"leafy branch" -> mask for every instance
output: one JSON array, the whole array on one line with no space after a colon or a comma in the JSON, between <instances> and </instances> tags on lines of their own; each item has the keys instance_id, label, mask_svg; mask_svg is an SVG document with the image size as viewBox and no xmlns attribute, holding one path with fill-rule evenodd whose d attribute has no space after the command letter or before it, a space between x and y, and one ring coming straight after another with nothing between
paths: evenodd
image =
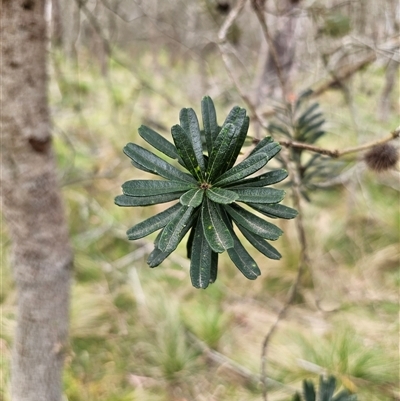
<instances>
[{"instance_id":1,"label":"leafy branch","mask_svg":"<svg viewBox=\"0 0 400 401\"><path fill-rule=\"evenodd\" d=\"M261 253L271 259L279 259L282 255L268 242L277 240L283 233L280 228L239 205L241 203L269 218L293 219L298 211L278 203L285 197L285 191L269 187L287 178L287 172L283 169L266 172L251 178L247 178L261 169L280 152L281 147L269 137L264 138L240 163L235 163L245 142L250 121L244 109L237 106L231 110L222 126L218 126L215 108L212 99L206 96L201 103L203 126L201 131L194 109L183 108L179 114L180 123L172 127L171 132L174 143L170 142L149 127L141 126L138 131L140 136L157 150L176 162L180 167L170 163L146 149L133 143L128 143L123 150L137 169L160 176L165 180L129 180L122 185L123 194L116 197L114 202L119 206L127 207L148 206L180 199L178 203L127 230L129 240L137 240L160 230L155 240L155 246L147 261L150 267L158 267L176 248L188 232L187 257L191 260L190 275L193 286L197 288L205 288L217 278L219 254L226 251L234 264L247 279L254 280L261 274L258 265L239 240L234 227Z\"/></svg>"}]
</instances>

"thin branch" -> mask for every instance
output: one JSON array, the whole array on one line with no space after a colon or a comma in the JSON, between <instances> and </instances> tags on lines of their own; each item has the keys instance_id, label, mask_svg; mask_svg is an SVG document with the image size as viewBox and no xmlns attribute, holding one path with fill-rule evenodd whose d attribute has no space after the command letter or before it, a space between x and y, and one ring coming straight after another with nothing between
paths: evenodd
<instances>
[{"instance_id":1,"label":"thin branch","mask_svg":"<svg viewBox=\"0 0 400 401\"><path fill-rule=\"evenodd\" d=\"M278 80L279 80L283 95L283 98L286 99L286 87L279 56L269 30L268 26L266 22L264 11L264 2L259 0L252 0L252 4L257 17L259 21L265 38L268 44L274 64L275 64Z\"/></svg>"},{"instance_id":2,"label":"thin branch","mask_svg":"<svg viewBox=\"0 0 400 401\"><path fill-rule=\"evenodd\" d=\"M294 148L307 150L313 152L322 154L334 158L339 158L345 155L358 152L367 150L374 147L388 142L396 138L400 137L400 125L388 135L378 140L373 141L356 147L351 147L341 150L338 149L334 150L323 148L305 143L288 140L280 140L279 143L283 146L290 148Z\"/></svg>"},{"instance_id":3,"label":"thin branch","mask_svg":"<svg viewBox=\"0 0 400 401\"><path fill-rule=\"evenodd\" d=\"M165 99L167 103L173 106L176 106L175 101L166 93L156 89L153 86L150 82L141 76L139 76L139 71L135 74L133 71L133 67L127 65L121 60L115 57L113 53L113 49L109 40L105 36L102 28L96 18L86 6L87 1L81 0L75 0L78 6L86 16L89 22L99 37L102 43L104 51L109 59L114 61L117 64L131 73L134 77L138 79L142 88L145 88L153 92L158 94Z\"/></svg>"},{"instance_id":4,"label":"thin branch","mask_svg":"<svg viewBox=\"0 0 400 401\"><path fill-rule=\"evenodd\" d=\"M297 169L287 155L283 151L281 155L285 163L290 176L292 177L292 192L294 205L298 212L298 215L295 220L301 249L300 251L297 275L293 284L289 292L289 296L286 302L280 311L274 323L265 337L262 345L261 356L261 379L263 386L263 400L268 401L268 396L267 392L268 388L267 373L267 352L269 344L273 335L277 329L280 322L285 316L290 306L296 298L300 284L301 278L305 269L309 264L309 260L307 240L304 226L301 199L301 194L300 190L301 184L301 180Z\"/></svg>"},{"instance_id":5,"label":"thin branch","mask_svg":"<svg viewBox=\"0 0 400 401\"><path fill-rule=\"evenodd\" d=\"M190 331L185 331L188 337L195 347L199 349L209 360L217 364L222 366L222 365L234 374L242 379L248 383L257 385L260 381L260 376L252 372L247 368L234 361L228 357L211 348ZM288 394L292 394L297 390L293 387L284 384L278 381L268 378L267 381L270 384L281 388L286 390Z\"/></svg>"},{"instance_id":6,"label":"thin branch","mask_svg":"<svg viewBox=\"0 0 400 401\"><path fill-rule=\"evenodd\" d=\"M241 84L238 77L237 77L229 56L230 51L230 47L227 38L227 34L229 30L235 21L238 17L246 2L246 0L238 0L234 8L232 8L221 27L218 33L218 44L225 67L239 94L250 110L251 114L259 121L259 117L255 108L249 97L241 87Z\"/></svg>"},{"instance_id":7,"label":"thin branch","mask_svg":"<svg viewBox=\"0 0 400 401\"><path fill-rule=\"evenodd\" d=\"M319 96L329 89L334 87L342 81L345 80L369 64L376 60L376 54L371 52L365 58L354 64L347 65L335 72L335 76L332 77L326 81L316 86L311 95L311 97L317 97Z\"/></svg>"}]
</instances>

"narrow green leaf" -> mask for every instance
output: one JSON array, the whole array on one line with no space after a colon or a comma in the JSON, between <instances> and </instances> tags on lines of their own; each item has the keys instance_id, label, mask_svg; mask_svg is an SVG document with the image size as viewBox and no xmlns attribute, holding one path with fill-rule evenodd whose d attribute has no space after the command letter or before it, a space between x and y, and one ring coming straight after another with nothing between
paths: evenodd
<instances>
[{"instance_id":1,"label":"narrow green leaf","mask_svg":"<svg viewBox=\"0 0 400 401\"><path fill-rule=\"evenodd\" d=\"M280 202L285 196L285 191L273 188L266 188L254 187L256 188L248 187L242 188L235 188L235 192L237 193L238 197L238 201L248 203L246 202L257 203L262 203L271 204Z\"/></svg>"},{"instance_id":2,"label":"narrow green leaf","mask_svg":"<svg viewBox=\"0 0 400 401\"><path fill-rule=\"evenodd\" d=\"M281 229L273 224L266 221L248 211L237 205L233 204L234 205L225 205L225 209L236 223L239 224L251 232L265 239L271 240L275 240L279 238L283 233Z\"/></svg>"},{"instance_id":3,"label":"narrow green leaf","mask_svg":"<svg viewBox=\"0 0 400 401\"><path fill-rule=\"evenodd\" d=\"M195 230L196 224L197 226L197 221L196 221L190 231L188 239L186 244L186 248L187 258L190 259L191 259L192 246L194 238Z\"/></svg>"},{"instance_id":4,"label":"narrow green leaf","mask_svg":"<svg viewBox=\"0 0 400 401\"><path fill-rule=\"evenodd\" d=\"M131 164L135 167L141 170L149 173L153 173L153 171L147 168L132 160L131 159Z\"/></svg>"},{"instance_id":5,"label":"narrow green leaf","mask_svg":"<svg viewBox=\"0 0 400 401\"><path fill-rule=\"evenodd\" d=\"M153 268L161 264L172 252L173 251L168 252L164 252L159 249L160 248L155 247L153 251L149 254L149 256L147 260L147 264L152 268Z\"/></svg>"},{"instance_id":6,"label":"narrow green leaf","mask_svg":"<svg viewBox=\"0 0 400 401\"><path fill-rule=\"evenodd\" d=\"M180 202L182 205L194 207L194 208L200 205L203 199L204 194L204 190L200 188L195 188L188 191L180 197Z\"/></svg>"},{"instance_id":7,"label":"narrow green leaf","mask_svg":"<svg viewBox=\"0 0 400 401\"><path fill-rule=\"evenodd\" d=\"M318 401L331 401L332 398L336 387L336 381L335 377L331 376L326 379L326 380L321 376L320 375L319 392Z\"/></svg>"},{"instance_id":8,"label":"narrow green leaf","mask_svg":"<svg viewBox=\"0 0 400 401\"><path fill-rule=\"evenodd\" d=\"M231 112L228 116L224 124L232 123L236 128L239 134L235 140L235 146L229 147L229 153L225 154L226 161L226 165L223 170L220 171L221 174L228 170L234 165L246 138L247 133L249 125L249 119L246 115L246 110L239 107L234 107Z\"/></svg>"},{"instance_id":9,"label":"narrow green leaf","mask_svg":"<svg viewBox=\"0 0 400 401\"><path fill-rule=\"evenodd\" d=\"M292 400L293 401L302 401L299 393L297 391Z\"/></svg>"},{"instance_id":10,"label":"narrow green leaf","mask_svg":"<svg viewBox=\"0 0 400 401\"><path fill-rule=\"evenodd\" d=\"M274 170L256 177L251 178L243 180L229 186L229 189L234 190L234 188L251 187L262 187L278 183L285 179L288 175L287 171L283 169L277 169L279 170Z\"/></svg>"},{"instance_id":11,"label":"narrow green leaf","mask_svg":"<svg viewBox=\"0 0 400 401\"><path fill-rule=\"evenodd\" d=\"M124 194L130 196L138 197L139 196L145 196L160 195L164 194L177 192L186 191L193 188L193 184L186 183L181 181L173 181L151 180L131 180L126 182L122 185L122 189Z\"/></svg>"},{"instance_id":12,"label":"narrow green leaf","mask_svg":"<svg viewBox=\"0 0 400 401\"><path fill-rule=\"evenodd\" d=\"M332 401L357 401L357 399L356 395L352 395L346 390L342 390L334 397Z\"/></svg>"},{"instance_id":13,"label":"narrow green leaf","mask_svg":"<svg viewBox=\"0 0 400 401\"><path fill-rule=\"evenodd\" d=\"M311 122L312 122L319 118L323 117L323 113L319 112L318 113L312 114L305 119L298 123L296 129L299 130L300 130L306 126L311 124Z\"/></svg>"},{"instance_id":14,"label":"narrow green leaf","mask_svg":"<svg viewBox=\"0 0 400 401\"><path fill-rule=\"evenodd\" d=\"M317 131L308 136L309 137L307 139L309 143L315 143L318 139L324 135L325 135L326 131L322 130L318 131Z\"/></svg>"},{"instance_id":15,"label":"narrow green leaf","mask_svg":"<svg viewBox=\"0 0 400 401\"><path fill-rule=\"evenodd\" d=\"M324 119L319 121L311 125L305 127L301 132L298 137L300 139L307 139L307 142L309 142L308 139L308 135L318 130L324 125L325 121Z\"/></svg>"},{"instance_id":16,"label":"narrow green leaf","mask_svg":"<svg viewBox=\"0 0 400 401\"><path fill-rule=\"evenodd\" d=\"M251 203L247 203L247 205L253 208L259 212L269 217L273 218L277 218L290 219L294 218L299 214L296 210L287 206L279 204L269 204Z\"/></svg>"},{"instance_id":17,"label":"narrow green leaf","mask_svg":"<svg viewBox=\"0 0 400 401\"><path fill-rule=\"evenodd\" d=\"M260 151L268 144L274 143L273 138L269 136L267 137L265 137L261 140L258 143L252 150L249 155L249 156L256 153Z\"/></svg>"},{"instance_id":18,"label":"narrow green leaf","mask_svg":"<svg viewBox=\"0 0 400 401\"><path fill-rule=\"evenodd\" d=\"M192 248L191 255L190 274L192 285L197 288L207 288L210 282L210 272L212 256L212 250L209 245L204 235L202 224L200 219L198 219L194 235Z\"/></svg>"},{"instance_id":19,"label":"narrow green leaf","mask_svg":"<svg viewBox=\"0 0 400 401\"><path fill-rule=\"evenodd\" d=\"M155 148L164 154L173 159L177 159L178 155L176 147L172 143L167 140L161 135L147 126L141 125L138 130L140 136L147 142Z\"/></svg>"},{"instance_id":20,"label":"narrow green leaf","mask_svg":"<svg viewBox=\"0 0 400 401\"><path fill-rule=\"evenodd\" d=\"M151 217L132 227L127 231L127 235L129 240L135 240L146 236L164 227L176 214L182 206L178 203L171 207Z\"/></svg>"},{"instance_id":21,"label":"narrow green leaf","mask_svg":"<svg viewBox=\"0 0 400 401\"><path fill-rule=\"evenodd\" d=\"M238 199L238 195L235 192L221 188L216 187L218 188L210 188L206 191L206 195L211 201L222 204L228 204L233 202Z\"/></svg>"},{"instance_id":22,"label":"narrow green leaf","mask_svg":"<svg viewBox=\"0 0 400 401\"><path fill-rule=\"evenodd\" d=\"M238 227L245 237L256 249L267 257L271 259L278 260L281 258L281 254L272 246L264 239L255 234L252 233L239 224Z\"/></svg>"},{"instance_id":23,"label":"narrow green leaf","mask_svg":"<svg viewBox=\"0 0 400 401\"><path fill-rule=\"evenodd\" d=\"M178 152L185 166L198 181L203 181L203 171L199 164L195 153L193 147L192 142L186 133L180 125L174 125L171 130L171 133ZM204 158L203 163L204 165Z\"/></svg>"},{"instance_id":24,"label":"narrow green leaf","mask_svg":"<svg viewBox=\"0 0 400 401\"><path fill-rule=\"evenodd\" d=\"M307 89L301 93L297 99L295 104L294 108L295 112L301 105L305 99L311 95L314 91L311 89Z\"/></svg>"},{"instance_id":25,"label":"narrow green leaf","mask_svg":"<svg viewBox=\"0 0 400 401\"><path fill-rule=\"evenodd\" d=\"M170 250L166 252L161 251L158 247L163 231L165 228L158 234L156 239L154 243L156 248L151 252L147 261L148 265L153 268L157 266L163 262L175 249ZM179 244L187 233L194 225L198 216L198 212L193 213L188 222L184 228L181 232L179 236L178 243Z\"/></svg>"},{"instance_id":26,"label":"narrow green leaf","mask_svg":"<svg viewBox=\"0 0 400 401\"><path fill-rule=\"evenodd\" d=\"M256 262L255 261L246 250L240 242L241 241L237 240L234 245L234 247L227 250L229 256L232 261L245 277L251 280L256 279L261 273Z\"/></svg>"},{"instance_id":27,"label":"narrow green leaf","mask_svg":"<svg viewBox=\"0 0 400 401\"><path fill-rule=\"evenodd\" d=\"M279 125L271 123L268 127L268 131L272 133L275 132L281 133L282 134L288 137L291 137L291 135L288 130L288 129Z\"/></svg>"},{"instance_id":28,"label":"narrow green leaf","mask_svg":"<svg viewBox=\"0 0 400 401\"><path fill-rule=\"evenodd\" d=\"M210 277L210 283L214 283L215 282L217 278L218 268L218 253L217 253L213 251L211 255Z\"/></svg>"},{"instance_id":29,"label":"narrow green leaf","mask_svg":"<svg viewBox=\"0 0 400 401\"><path fill-rule=\"evenodd\" d=\"M203 153L203 148L200 131L199 124L196 114L193 109L189 108L185 108L180 111L180 124L188 136L192 143L193 148L198 164L203 172L205 168Z\"/></svg>"},{"instance_id":30,"label":"narrow green leaf","mask_svg":"<svg viewBox=\"0 0 400 401\"><path fill-rule=\"evenodd\" d=\"M281 148L281 146L276 142L268 142L270 143L266 143L257 150L256 149L257 147L251 152L249 156L260 153L265 153L267 156L267 161L271 160L276 154L280 152ZM258 144L260 144L264 141L262 141Z\"/></svg>"},{"instance_id":31,"label":"narrow green leaf","mask_svg":"<svg viewBox=\"0 0 400 401\"><path fill-rule=\"evenodd\" d=\"M233 124L227 123L221 130L214 143L214 146L208 161L207 176L208 182L212 182L221 172L226 170L227 164L229 160L229 156L236 145L235 142L240 132L236 128Z\"/></svg>"},{"instance_id":32,"label":"narrow green leaf","mask_svg":"<svg viewBox=\"0 0 400 401\"><path fill-rule=\"evenodd\" d=\"M161 251L166 252L173 251L177 246L181 239L180 235L187 225L191 216L192 216L194 208L190 207L182 206L182 207L172 220L165 226L163 230L159 240L158 247Z\"/></svg>"},{"instance_id":33,"label":"narrow green leaf","mask_svg":"<svg viewBox=\"0 0 400 401\"><path fill-rule=\"evenodd\" d=\"M147 150L137 145L132 143L128 143L123 150L125 154L138 164L142 166L155 174L171 180L176 180L193 183L192 182L196 183L196 180L191 176L179 170L164 160Z\"/></svg>"},{"instance_id":34,"label":"narrow green leaf","mask_svg":"<svg viewBox=\"0 0 400 401\"><path fill-rule=\"evenodd\" d=\"M303 382L303 390L304 396L307 401L316 401L316 395L314 385L311 381L305 380Z\"/></svg>"},{"instance_id":35,"label":"narrow green leaf","mask_svg":"<svg viewBox=\"0 0 400 401\"><path fill-rule=\"evenodd\" d=\"M204 96L201 102L201 106L203 123L208 154L210 155L216 138L219 132L219 128L217 122L216 112L214 104L212 100L209 96Z\"/></svg>"},{"instance_id":36,"label":"narrow green leaf","mask_svg":"<svg viewBox=\"0 0 400 401\"><path fill-rule=\"evenodd\" d=\"M210 246L214 252L221 253L233 246L233 240L229 230L225 223L224 223L216 205L211 201L207 198L205 198L202 204L201 216L202 220L204 234Z\"/></svg>"},{"instance_id":37,"label":"narrow green leaf","mask_svg":"<svg viewBox=\"0 0 400 401\"><path fill-rule=\"evenodd\" d=\"M216 186L225 186L236 182L241 180L257 171L263 167L268 161L266 153L257 153L247 158L237 165L233 167L217 178L214 184Z\"/></svg>"},{"instance_id":38,"label":"narrow green leaf","mask_svg":"<svg viewBox=\"0 0 400 401\"><path fill-rule=\"evenodd\" d=\"M234 242L234 246L228 249L227 251L230 258L236 266L247 279L253 280L257 278L261 273L259 268L257 264L247 251L238 238L235 233L231 222L225 212L223 210L223 218L225 223L229 229Z\"/></svg>"},{"instance_id":39,"label":"narrow green leaf","mask_svg":"<svg viewBox=\"0 0 400 401\"><path fill-rule=\"evenodd\" d=\"M238 106L234 106L230 111L224 122L222 126L223 126L229 123L233 124L236 126L240 126L243 121L243 116L244 118L243 111L245 114L246 110L245 109Z\"/></svg>"},{"instance_id":40,"label":"narrow green leaf","mask_svg":"<svg viewBox=\"0 0 400 401\"><path fill-rule=\"evenodd\" d=\"M305 120L319 107L319 103L313 103L306 109L298 119L298 123L301 124L303 124L304 120Z\"/></svg>"},{"instance_id":41,"label":"narrow green leaf","mask_svg":"<svg viewBox=\"0 0 400 401\"><path fill-rule=\"evenodd\" d=\"M170 193L161 195L157 195L142 197L143 196L137 197L130 196L124 195L120 195L115 198L115 204L122 207L147 206L157 204L168 202L179 198L185 192L179 191L181 192Z\"/></svg>"}]
</instances>

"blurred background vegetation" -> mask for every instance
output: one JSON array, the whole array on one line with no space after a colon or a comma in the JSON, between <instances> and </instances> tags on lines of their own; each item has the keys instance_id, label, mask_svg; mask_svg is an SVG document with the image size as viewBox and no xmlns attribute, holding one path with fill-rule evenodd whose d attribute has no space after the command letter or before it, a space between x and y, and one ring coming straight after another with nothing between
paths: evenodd
<instances>
[{"instance_id":1,"label":"blurred background vegetation","mask_svg":"<svg viewBox=\"0 0 400 401\"><path fill-rule=\"evenodd\" d=\"M255 282L245 280L224 254L220 259L219 280L205 291L195 290L190 283L184 246L155 269L149 269L145 262L153 244L145 240L128 242L125 233L128 228L157 212L156 207L129 209L115 207L113 200L125 180L150 176L132 167L121 149L129 141L145 146L136 129L144 123L170 139L169 127L177 123L181 107L193 107L198 113L202 95L212 96L221 120L235 104L248 108L242 92L251 98L258 114L273 122L282 98L259 23L249 2L226 34L237 82L228 74L218 46L218 32L235 1L192 1L52 0L48 8L51 37L49 72L50 79L49 96L52 113L54 142L75 256L75 271L72 293L70 340L64 377L65 401L109 401L260 400L262 391L259 383L261 343L283 305L297 273L300 246L294 221L278 221L285 234L275 245L284 257L279 261L268 260L250 249L263 273ZM360 401L399 401L399 270L400 248L399 168L378 174L368 170L358 155L341 162L338 175L326 177L326 184L309 190L303 209L310 264L302 279L297 298L269 344L268 357L269 401L290 400L304 378L316 381L320 374L334 374L341 386L357 393ZM283 53L289 52L290 68L283 67L291 97L308 88L321 89L318 98L327 133L317 144L334 150L354 146L385 136L399 125L398 38L400 8L397 1L266 1L266 18L277 47L284 42ZM8 401L9 359L15 321L15 292L7 254L9 243L5 227L1 226L0 400ZM252 119L250 133L259 139L269 134ZM340 79L339 74L364 61L364 65ZM289 189L284 203L293 207Z\"/></svg>"}]
</instances>

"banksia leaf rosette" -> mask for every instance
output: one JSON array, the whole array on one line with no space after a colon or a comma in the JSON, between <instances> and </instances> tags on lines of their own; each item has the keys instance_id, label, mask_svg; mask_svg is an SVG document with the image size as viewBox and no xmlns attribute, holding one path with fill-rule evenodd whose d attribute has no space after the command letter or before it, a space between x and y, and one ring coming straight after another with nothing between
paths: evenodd
<instances>
[{"instance_id":1,"label":"banksia leaf rosette","mask_svg":"<svg viewBox=\"0 0 400 401\"><path fill-rule=\"evenodd\" d=\"M139 135L152 146L169 158L175 161L174 165L136 144L128 143L123 150L136 168L157 175L163 179L151 180L134 180L125 182L122 186L123 194L115 197L115 203L120 206L147 206L177 200L176 204L138 224L127 231L128 239L135 240L160 230L155 240L155 248L150 254L147 262L150 267L158 267L175 249L188 232L187 255L191 260L190 273L192 284L198 288L205 288L217 279L218 255L226 251L237 268L249 279L256 279L260 274L260 268L239 240L238 231L258 250L270 259L279 259L282 255L267 241L276 241L282 233L281 229L260 217L259 214L272 218L290 219L298 215L295 210L279 203L284 197L284 191L268 187L287 178L287 172L281 169L267 172L257 176L251 176L262 168L281 150L280 145L269 138L263 139L243 161L235 164L245 140L249 126L249 118L243 108L233 107L222 126L218 126L214 104L210 97L204 97L201 105L203 127L201 131L195 111L189 108L182 109L180 113L180 124L172 126L171 132L174 144L146 126L139 127ZM258 211L257 215L250 210Z\"/></svg>"}]
</instances>

